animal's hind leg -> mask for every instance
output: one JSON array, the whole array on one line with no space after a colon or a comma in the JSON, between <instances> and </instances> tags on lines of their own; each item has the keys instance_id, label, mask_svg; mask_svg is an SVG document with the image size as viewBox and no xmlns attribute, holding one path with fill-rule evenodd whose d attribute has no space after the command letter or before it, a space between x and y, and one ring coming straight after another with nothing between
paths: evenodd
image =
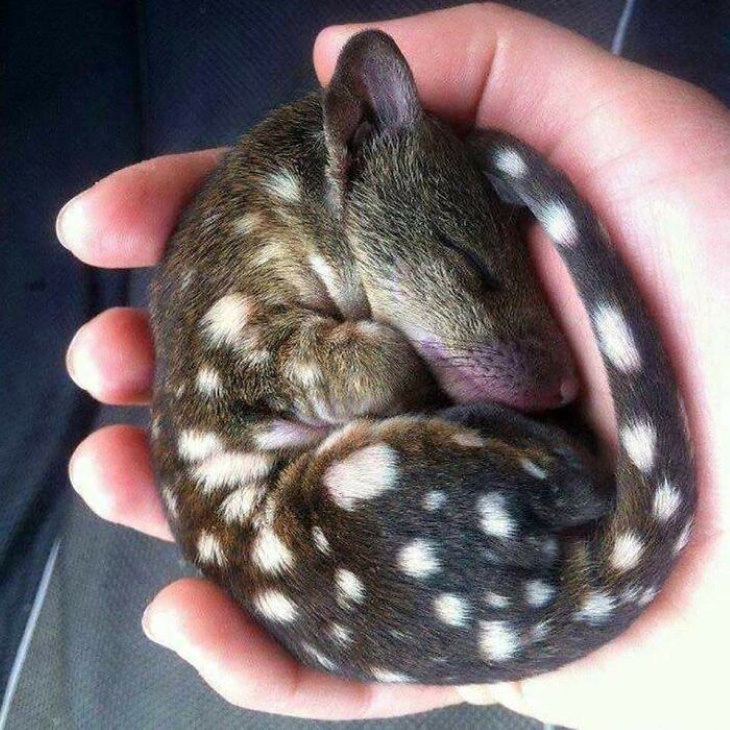
<instances>
[{"instance_id":1,"label":"animal's hind leg","mask_svg":"<svg viewBox=\"0 0 730 730\"><path fill-rule=\"evenodd\" d=\"M524 452L499 439L482 436L475 430L438 418L404 416L377 421L357 420L329 436L318 447L300 457L282 473L278 503L289 505L293 515L312 515L310 528L330 539L340 535L342 554L364 552L378 557L390 555L393 563L409 560L404 546L415 540L433 541L447 550L456 567L473 560L472 548L481 564L538 569L550 567L557 559L557 542L552 534L554 528L536 517L529 499L524 499L529 483L542 480L525 467ZM357 536L367 536L367 545L356 546Z\"/></svg>"},{"instance_id":2,"label":"animal's hind leg","mask_svg":"<svg viewBox=\"0 0 730 730\"><path fill-rule=\"evenodd\" d=\"M522 489L521 499L528 504L536 519L554 528L581 525L603 516L610 510L612 495L606 476L606 471L584 447L558 427L536 421L497 404L479 403L453 407L439 412L440 417L476 430L493 441L495 448L507 449L513 446L513 457L533 480L515 480L515 486Z\"/></svg>"},{"instance_id":3,"label":"animal's hind leg","mask_svg":"<svg viewBox=\"0 0 730 730\"><path fill-rule=\"evenodd\" d=\"M337 431L309 452L300 456L280 474L276 496L271 504L273 532L283 537L294 558L290 583L297 587L290 600L305 596L296 630L306 631L308 644L337 664L342 660L339 651L347 652L347 664L362 662L363 667L398 667L400 637L410 636L424 646L424 656L472 657L483 622L510 620L510 631L529 626L556 595L561 551L554 533L536 520L523 500L515 479L534 479L498 440L486 438L474 430L439 418L405 416L376 421L358 420ZM317 627L324 625L345 626L352 632L353 644L335 649ZM290 638L295 650L300 633ZM407 675L415 668L403 667Z\"/></svg>"}]
</instances>

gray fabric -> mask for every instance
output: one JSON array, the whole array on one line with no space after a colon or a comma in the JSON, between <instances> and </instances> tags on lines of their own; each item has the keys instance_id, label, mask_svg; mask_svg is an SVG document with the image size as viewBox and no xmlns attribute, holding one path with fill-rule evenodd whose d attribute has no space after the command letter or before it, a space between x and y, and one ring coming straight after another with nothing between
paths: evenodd
<instances>
[{"instance_id":1,"label":"gray fabric","mask_svg":"<svg viewBox=\"0 0 730 730\"><path fill-rule=\"evenodd\" d=\"M69 526L80 539L67 543L61 553L36 631L24 681L19 685L8 730L54 728L88 730L127 728L138 730L187 730L191 728L296 730L326 726L331 724L277 717L233 708L203 685L196 672L171 652L148 642L139 626L139 616L150 597L169 579L180 575L181 568L174 548L111 526L102 525L83 508L76 509ZM483 709L461 707L387 721L332 723L332 727L364 728L378 726L395 730L424 730L498 727L507 730L535 730L540 724L498 708ZM106 629L98 632L97 617L105 615ZM66 631L68 624L86 627L86 631ZM110 605L109 595L115 595L114 606Z\"/></svg>"}]
</instances>

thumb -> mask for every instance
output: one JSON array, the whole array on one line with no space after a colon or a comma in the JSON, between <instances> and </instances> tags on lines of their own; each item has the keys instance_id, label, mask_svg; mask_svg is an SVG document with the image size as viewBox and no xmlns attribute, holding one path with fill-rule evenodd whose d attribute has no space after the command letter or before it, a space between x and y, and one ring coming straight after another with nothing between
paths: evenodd
<instances>
[{"instance_id":1,"label":"thumb","mask_svg":"<svg viewBox=\"0 0 730 730\"><path fill-rule=\"evenodd\" d=\"M684 392L692 394L688 408L698 461L706 465L701 475L701 499L730 507L730 497L712 493L722 481L714 476L730 469L730 457L714 447L712 433L723 433L723 416L714 404L726 402L730 392L716 373L726 354L710 324L724 320L730 248L717 243L727 239L730 180L730 116L718 101L691 85L618 58L573 33L517 11L490 4L477 4L374 24L392 36L410 63L425 108L460 127L495 127L513 133L539 150L553 165L566 173L603 221L656 320ZM579 662L554 673L494 687L464 689L464 697L472 702L488 695L516 709L551 721L597 728L628 727L637 722L675 726L688 718L677 711L683 683L692 678L678 669L700 658L697 637L702 635L704 621L690 622L681 601L672 609L683 576L677 574L661 600L617 641ZM325 29L315 43L314 58L319 80L327 84L344 42L364 26L347 25ZM593 338L583 321L583 336L571 337L578 355ZM588 372L589 391L601 379ZM707 509L701 519L711 527Z\"/></svg>"}]
</instances>

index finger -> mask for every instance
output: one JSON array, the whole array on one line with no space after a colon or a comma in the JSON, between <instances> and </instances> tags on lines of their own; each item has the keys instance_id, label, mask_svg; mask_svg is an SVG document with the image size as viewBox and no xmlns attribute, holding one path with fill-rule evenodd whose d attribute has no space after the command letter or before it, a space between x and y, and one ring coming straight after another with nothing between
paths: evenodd
<instances>
[{"instance_id":1,"label":"index finger","mask_svg":"<svg viewBox=\"0 0 730 730\"><path fill-rule=\"evenodd\" d=\"M156 264L182 210L220 159L223 150L207 150L193 153L169 155L148 160L115 172L81 193L64 206L58 216L56 226L58 238L64 246L85 263L104 268L129 268L150 266Z\"/></svg>"}]
</instances>

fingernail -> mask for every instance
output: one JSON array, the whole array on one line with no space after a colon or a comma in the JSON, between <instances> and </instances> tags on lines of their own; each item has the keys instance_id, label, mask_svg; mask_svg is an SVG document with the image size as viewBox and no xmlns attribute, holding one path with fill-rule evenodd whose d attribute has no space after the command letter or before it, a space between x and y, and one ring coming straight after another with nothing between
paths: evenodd
<instances>
[{"instance_id":1,"label":"fingernail","mask_svg":"<svg viewBox=\"0 0 730 730\"><path fill-rule=\"evenodd\" d=\"M77 458L77 451L74 451L69 461L68 470L69 480L73 488L78 492L78 487L77 489L78 481Z\"/></svg>"},{"instance_id":2,"label":"fingernail","mask_svg":"<svg viewBox=\"0 0 730 730\"><path fill-rule=\"evenodd\" d=\"M154 636L151 624L150 611L150 606L148 606L143 613L141 622L143 630L148 639L152 641L156 641L156 637Z\"/></svg>"},{"instance_id":3,"label":"fingernail","mask_svg":"<svg viewBox=\"0 0 730 730\"><path fill-rule=\"evenodd\" d=\"M71 248L72 242L78 238L85 224L85 219L81 203L84 195L84 191L73 198L64 205L57 216L55 225L56 235L60 243L67 248Z\"/></svg>"},{"instance_id":4,"label":"fingernail","mask_svg":"<svg viewBox=\"0 0 730 730\"><path fill-rule=\"evenodd\" d=\"M65 358L65 363L67 371L72 379L78 386L75 368L74 354L74 349L80 330L78 330L73 337L67 348Z\"/></svg>"},{"instance_id":5,"label":"fingernail","mask_svg":"<svg viewBox=\"0 0 730 730\"><path fill-rule=\"evenodd\" d=\"M156 615L152 612L150 604L144 611L141 622L143 631L149 640L169 648L168 644L160 634L159 627L155 625L154 616Z\"/></svg>"},{"instance_id":6,"label":"fingernail","mask_svg":"<svg viewBox=\"0 0 730 730\"><path fill-rule=\"evenodd\" d=\"M78 344L80 340L80 336L84 330L86 325L84 325L77 330L69 345L66 352L65 361L66 367L69 374L74 383L83 389L88 390L88 383L84 382L87 369L83 359L78 358Z\"/></svg>"}]
</instances>

